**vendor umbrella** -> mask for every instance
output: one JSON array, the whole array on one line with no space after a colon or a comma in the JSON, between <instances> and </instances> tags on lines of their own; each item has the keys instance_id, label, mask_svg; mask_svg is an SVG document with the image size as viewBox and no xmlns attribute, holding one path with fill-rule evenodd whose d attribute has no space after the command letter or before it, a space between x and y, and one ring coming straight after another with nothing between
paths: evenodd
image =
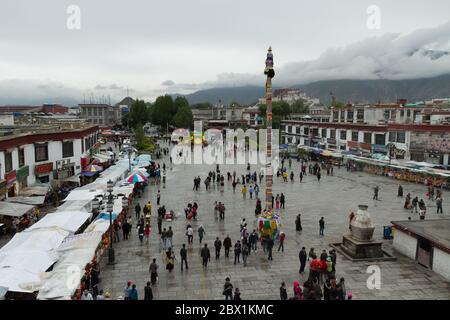
<instances>
[{"instance_id":1,"label":"vendor umbrella","mask_svg":"<svg viewBox=\"0 0 450 320\"><path fill-rule=\"evenodd\" d=\"M143 182L147 181L147 177L146 179L143 175L135 173L135 174L130 175L126 180L128 183L133 184L141 182Z\"/></svg>"},{"instance_id":2,"label":"vendor umbrella","mask_svg":"<svg viewBox=\"0 0 450 320\"><path fill-rule=\"evenodd\" d=\"M84 172L93 172L91 173L99 172L103 171L103 168L97 165L90 164L92 165L88 165L83 171Z\"/></svg>"}]
</instances>

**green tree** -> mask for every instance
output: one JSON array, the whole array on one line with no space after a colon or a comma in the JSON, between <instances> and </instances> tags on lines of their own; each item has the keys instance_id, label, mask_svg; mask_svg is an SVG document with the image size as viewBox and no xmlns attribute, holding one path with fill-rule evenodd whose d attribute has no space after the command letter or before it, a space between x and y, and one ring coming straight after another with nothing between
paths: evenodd
<instances>
[{"instance_id":1,"label":"green tree","mask_svg":"<svg viewBox=\"0 0 450 320\"><path fill-rule=\"evenodd\" d=\"M176 108L172 98L169 94L164 96L159 96L156 100L153 106L152 117L153 123L160 126L164 128L171 123L173 117L176 113Z\"/></svg>"},{"instance_id":2,"label":"green tree","mask_svg":"<svg viewBox=\"0 0 450 320\"><path fill-rule=\"evenodd\" d=\"M185 107L189 107L189 103L185 97L179 96L174 100L175 111L176 110L174 114L176 114L180 108Z\"/></svg>"},{"instance_id":3,"label":"green tree","mask_svg":"<svg viewBox=\"0 0 450 320\"><path fill-rule=\"evenodd\" d=\"M137 99L132 105L131 104L130 110L128 115L129 125L132 128L136 129L138 124L146 123L147 121L147 107L146 103L142 100Z\"/></svg>"},{"instance_id":4,"label":"green tree","mask_svg":"<svg viewBox=\"0 0 450 320\"><path fill-rule=\"evenodd\" d=\"M191 108L187 105L180 107L177 112L173 118L173 124L178 128L184 128L188 129L192 127L193 121L193 116Z\"/></svg>"},{"instance_id":5,"label":"green tree","mask_svg":"<svg viewBox=\"0 0 450 320\"><path fill-rule=\"evenodd\" d=\"M293 113L308 113L309 111L309 107L304 105L304 101L302 100L296 100L291 107L292 114Z\"/></svg>"},{"instance_id":6,"label":"green tree","mask_svg":"<svg viewBox=\"0 0 450 320\"><path fill-rule=\"evenodd\" d=\"M144 132L142 123L138 122L140 123L137 123L134 131L135 135L137 149L140 150L144 148L146 140L145 134Z\"/></svg>"},{"instance_id":7,"label":"green tree","mask_svg":"<svg viewBox=\"0 0 450 320\"><path fill-rule=\"evenodd\" d=\"M337 108L343 108L345 107L345 103L341 102L342 101L333 100L331 104L332 107Z\"/></svg>"}]
</instances>

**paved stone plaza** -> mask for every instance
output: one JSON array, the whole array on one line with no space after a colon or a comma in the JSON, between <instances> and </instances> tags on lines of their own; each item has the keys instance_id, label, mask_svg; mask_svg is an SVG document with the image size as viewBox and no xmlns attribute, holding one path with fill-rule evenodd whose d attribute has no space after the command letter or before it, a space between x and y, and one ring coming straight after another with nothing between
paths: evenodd
<instances>
[{"instance_id":1,"label":"paved stone plaza","mask_svg":"<svg viewBox=\"0 0 450 320\"><path fill-rule=\"evenodd\" d=\"M239 287L243 299L279 299L279 288L282 281L287 282L289 298L293 295L292 282L299 279L301 284L308 275L308 270L302 275L298 275L299 265L298 253L303 245L308 251L313 246L318 256L323 249L331 250L329 243L341 241L344 233L348 232L348 216L351 210L357 210L357 204L367 204L376 226L374 238L381 241L384 227L394 220L418 219L418 215L403 209L404 198L397 198L398 181L359 172L350 173L344 168L334 170L334 176L327 176L324 171L320 183L314 176L306 176L300 184L298 177L300 164L295 160L291 165L296 177L294 183L284 183L281 178L274 177L274 195L283 192L286 197L286 209L281 209L283 230L286 234L285 253L277 252L277 242L274 248L273 261L269 261L261 249L249 256L246 268L241 264L233 265L234 253L230 250L230 258L225 258L223 248L220 260L215 259L213 243L217 235L222 241L228 233L234 243L239 237L239 225L244 216L249 223L250 232L256 225L254 211L256 199L243 199L239 184L234 195L231 184L226 181L223 195L216 187L206 192L203 180L215 166L197 165L183 165L170 167L169 160L164 159L168 168L166 187L150 185L140 201L142 207L150 198L154 206L152 218L152 231L149 244L139 244L134 220L131 239L115 244L117 265L111 266L106 265L107 257L102 260L100 289L111 292L114 298L123 295L123 289L128 279L136 284L139 292L139 299L143 299L143 288L150 277L148 269L151 259L156 257L159 268L159 280L153 291L155 299L223 299L222 291L225 278L229 276L234 287ZM347 291L352 291L354 299L450 299L450 282L394 251L397 261L372 263L366 262L351 262L338 253L336 277L345 277ZM175 268L170 274L165 268L164 253L160 245L160 237L157 233L156 214L156 194L159 187L161 191L161 202L167 209L183 213L181 217L170 223L164 222L163 228L171 225L174 231ZM182 243L187 243L184 209L189 201L196 201L199 205L198 220L191 222L195 233L193 245L188 245L188 256L189 270L181 272L179 252ZM425 198L426 186L402 182L405 196L408 192L423 198L427 204L427 219L437 219L449 216L450 209L448 201L450 194L444 191L444 215L437 215L435 204ZM206 232L204 240L210 248L211 260L206 271L202 269L197 229L202 223ZM376 263L381 269L381 290L369 290L365 284L370 275L366 273L367 267ZM225 221L219 221L214 217L213 207L214 201L221 201L226 205ZM221 173L235 170L238 176L246 172L246 165L233 166L221 165ZM295 218L298 213L302 214L303 232L295 231ZM193 178L198 175L202 178L201 191L193 191ZM319 218L325 217L325 237L319 237ZM380 186L379 201L372 200L373 188L376 184ZM391 241L384 241L384 249L392 253ZM264 201L264 179L259 197ZM134 202L129 215L134 219ZM259 172L259 168L252 166L251 171Z\"/></svg>"}]
</instances>

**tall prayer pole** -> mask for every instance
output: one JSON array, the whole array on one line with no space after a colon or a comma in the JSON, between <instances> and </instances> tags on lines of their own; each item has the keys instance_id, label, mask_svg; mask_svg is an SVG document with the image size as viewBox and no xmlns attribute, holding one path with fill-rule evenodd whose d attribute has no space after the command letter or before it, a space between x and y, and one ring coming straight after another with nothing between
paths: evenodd
<instances>
[{"instance_id":1,"label":"tall prayer pole","mask_svg":"<svg viewBox=\"0 0 450 320\"><path fill-rule=\"evenodd\" d=\"M266 167L266 210L271 211L272 209L272 189L273 181L272 158L272 79L275 74L273 67L273 56L271 47L269 47L265 64L266 64L264 74L267 76L265 90L266 88L266 113L267 135Z\"/></svg>"}]
</instances>

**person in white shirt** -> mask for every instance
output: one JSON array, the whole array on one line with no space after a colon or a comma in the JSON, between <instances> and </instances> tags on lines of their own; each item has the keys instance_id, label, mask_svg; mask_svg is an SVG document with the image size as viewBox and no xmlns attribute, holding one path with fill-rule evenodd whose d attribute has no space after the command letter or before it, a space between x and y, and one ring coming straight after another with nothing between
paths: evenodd
<instances>
[{"instance_id":1,"label":"person in white shirt","mask_svg":"<svg viewBox=\"0 0 450 320\"><path fill-rule=\"evenodd\" d=\"M81 300L93 300L92 294L86 289L85 289L81 297Z\"/></svg>"}]
</instances>

